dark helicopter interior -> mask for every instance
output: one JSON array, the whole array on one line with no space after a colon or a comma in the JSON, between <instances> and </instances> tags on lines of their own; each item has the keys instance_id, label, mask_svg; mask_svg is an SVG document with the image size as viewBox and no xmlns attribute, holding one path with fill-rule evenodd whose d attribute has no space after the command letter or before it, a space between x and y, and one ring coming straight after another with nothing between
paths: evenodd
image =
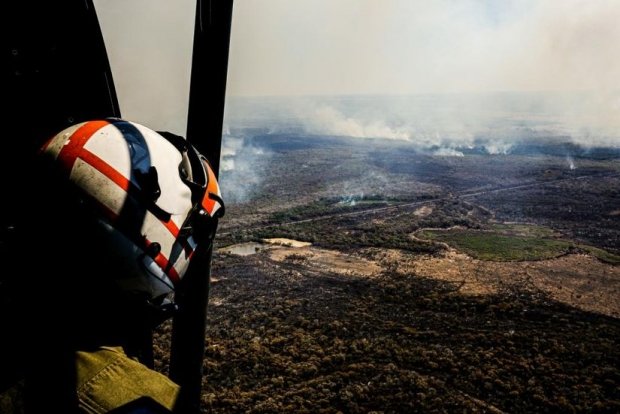
<instances>
[{"instance_id":1,"label":"dark helicopter interior","mask_svg":"<svg viewBox=\"0 0 620 414\"><path fill-rule=\"evenodd\" d=\"M38 168L35 159L40 147L55 134L71 125L90 120L122 117L113 77L94 2L77 0L62 2L12 2L3 15L3 74L6 103L3 117L8 129L2 163L3 188L7 195L2 204L1 255L6 265L0 278L0 295L3 323L10 341L2 341L3 391L14 379L24 375L29 379L26 389L35 410L55 405L67 408L75 405L75 369L71 360L74 349L100 344L121 345L147 365L153 366L151 331L158 316L129 298L125 299L105 281L105 258L97 257L97 246L81 243L89 229L70 226L74 221L63 207L46 208L47 201L62 199L64 189L53 186ZM191 90L187 91L188 109L186 138L209 159L217 175L225 86L232 1L212 3L197 1L188 13L195 17L195 34L188 39L192 55ZM210 246L200 247L177 295L175 339L171 340L173 364L170 374L183 389L178 405L180 412L197 410L202 378L202 355L210 260ZM42 227L54 229L56 237L48 238Z\"/></svg>"}]
</instances>

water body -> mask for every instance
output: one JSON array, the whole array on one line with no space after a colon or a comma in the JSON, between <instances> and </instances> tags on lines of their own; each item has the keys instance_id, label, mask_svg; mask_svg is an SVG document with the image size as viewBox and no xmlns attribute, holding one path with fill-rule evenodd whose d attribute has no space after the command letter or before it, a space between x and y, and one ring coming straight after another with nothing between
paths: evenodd
<instances>
[{"instance_id":1,"label":"water body","mask_svg":"<svg viewBox=\"0 0 620 414\"><path fill-rule=\"evenodd\" d=\"M220 252L244 256L252 255L257 253L270 247L262 243L254 242L248 242L246 243L236 244L219 249Z\"/></svg>"}]
</instances>

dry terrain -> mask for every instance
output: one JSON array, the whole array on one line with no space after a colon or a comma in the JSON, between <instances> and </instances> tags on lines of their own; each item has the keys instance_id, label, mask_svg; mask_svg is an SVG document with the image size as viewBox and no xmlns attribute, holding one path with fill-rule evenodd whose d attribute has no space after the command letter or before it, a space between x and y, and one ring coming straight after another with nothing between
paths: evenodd
<instances>
[{"instance_id":1,"label":"dry terrain","mask_svg":"<svg viewBox=\"0 0 620 414\"><path fill-rule=\"evenodd\" d=\"M270 152L270 162L262 166L263 179L247 199L228 204L227 216L222 220L214 256L208 323L203 400L203 411L217 413L339 413L468 412L491 413L620 412L620 276L619 165L617 155L578 159L579 169L567 169L565 156L521 153L510 156L435 157L393 144L354 146L344 140L323 138L320 146L276 136L259 138L252 144ZM159 329L156 351L158 369L166 371L170 324ZM324 172L325 176L308 174L307 170ZM237 251L236 243L252 243ZM291 239L306 243L297 245L282 239Z\"/></svg>"}]
</instances>

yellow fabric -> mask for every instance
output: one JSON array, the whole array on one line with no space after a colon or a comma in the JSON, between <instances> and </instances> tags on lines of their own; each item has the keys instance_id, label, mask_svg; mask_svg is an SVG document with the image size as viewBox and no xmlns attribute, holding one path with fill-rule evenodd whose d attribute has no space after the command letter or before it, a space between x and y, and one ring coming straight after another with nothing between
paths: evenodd
<instances>
[{"instance_id":1,"label":"yellow fabric","mask_svg":"<svg viewBox=\"0 0 620 414\"><path fill-rule=\"evenodd\" d=\"M149 369L145 366L127 356L120 347L102 347L93 352L77 352L76 356L77 378L77 393L80 411L89 414L103 414L143 397L148 397L168 409L172 410L179 392L179 387L167 377ZM22 381L12 387L0 393L0 414L24 414L24 385Z\"/></svg>"},{"instance_id":2,"label":"yellow fabric","mask_svg":"<svg viewBox=\"0 0 620 414\"><path fill-rule=\"evenodd\" d=\"M80 409L89 414L101 414L124 405L141 397L148 396L171 411L179 393L179 386L163 375L149 369L135 360L128 358L121 348L103 347L95 352L78 352L76 361L77 371L77 387Z\"/></svg>"}]
</instances>

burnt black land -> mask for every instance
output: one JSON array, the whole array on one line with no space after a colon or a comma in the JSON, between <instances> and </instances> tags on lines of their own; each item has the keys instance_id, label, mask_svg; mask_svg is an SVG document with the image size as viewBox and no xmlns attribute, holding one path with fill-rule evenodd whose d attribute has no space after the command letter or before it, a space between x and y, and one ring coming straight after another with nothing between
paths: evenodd
<instances>
[{"instance_id":1,"label":"burnt black land","mask_svg":"<svg viewBox=\"0 0 620 414\"><path fill-rule=\"evenodd\" d=\"M570 236L619 253L620 234L620 150L613 148L582 148L564 141L561 137L541 138L538 144L524 142L515 146L511 153L499 155L482 154L482 150L469 149L470 153L460 157L435 156L398 141L316 136L259 135L248 139L246 145L261 148L268 156L256 159L255 169L264 174L260 186L253 186L248 191L251 202L232 205L231 217L222 221L222 232L234 227L237 219L250 217L253 223L269 224L309 218L330 213L366 209L379 206L418 201L436 201L442 206L437 213L439 217L432 216L422 223L413 223L413 227L448 227L455 224L476 225L465 213L475 205L481 207L503 221L535 222L565 232ZM272 214L260 213L273 210ZM223 245L229 242L223 237ZM224 176L223 185L228 184Z\"/></svg>"},{"instance_id":2,"label":"burnt black land","mask_svg":"<svg viewBox=\"0 0 620 414\"><path fill-rule=\"evenodd\" d=\"M294 412L323 413L479 412L483 413L580 412L613 413L620 411L620 319L618 314L589 311L575 303L561 301L537 285L500 279L493 294L462 294L459 283L429 277L424 271L405 270L401 261L390 257L392 251L412 260L446 257L448 247L481 256L486 242L496 243L509 237L509 246L530 240L544 241L533 255L593 257L609 277L617 279L620 248L620 156L614 148L579 148L560 136L519 144L509 154L490 155L481 148L457 148L464 156L439 156L398 141L287 134L271 135L252 130L244 140L244 147L259 150L251 165L257 179L246 190L245 198L228 204L227 215L221 222L217 247L270 237L283 237L312 242L315 247L378 264L381 270L371 276L318 266L304 255L291 253L281 261L263 251L247 257L215 252L207 337L203 406L204 412ZM166 345L171 326L162 326L156 351L158 369L167 368ZM509 276L512 258L498 247L494 257ZM425 229L434 229L448 244L417 236ZM615 309L620 298L614 293L603 297ZM222 187L235 184L234 175L222 177ZM456 239L464 234L488 237L480 238ZM557 278L568 270L557 268Z\"/></svg>"}]
</instances>

